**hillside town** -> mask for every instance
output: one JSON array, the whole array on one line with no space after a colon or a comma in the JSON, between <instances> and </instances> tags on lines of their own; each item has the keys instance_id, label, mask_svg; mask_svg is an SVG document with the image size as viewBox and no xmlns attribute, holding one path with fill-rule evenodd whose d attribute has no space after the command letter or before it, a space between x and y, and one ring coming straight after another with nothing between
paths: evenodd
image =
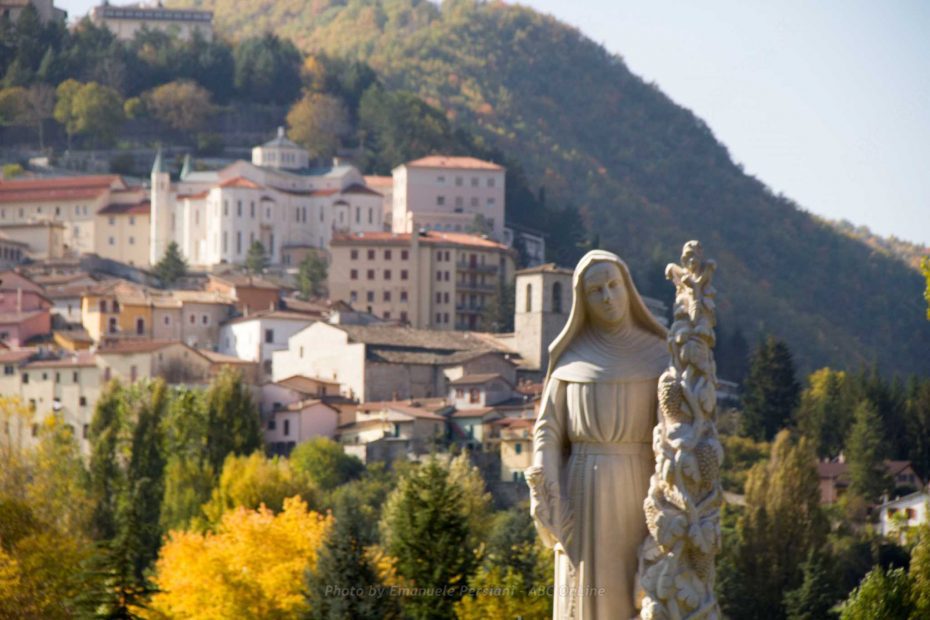
<instances>
[{"instance_id":1,"label":"hillside town","mask_svg":"<svg viewBox=\"0 0 930 620\"><path fill-rule=\"evenodd\" d=\"M0 618L589 618L669 615L717 618L917 618L930 614L930 383L926 375L924 301L903 299L924 268L930 305L930 260L925 247L819 219L745 171L704 121L626 68L625 61L549 15L515 3L322 0L295 8L262 0L87 1L86 15L70 15L52 0L0 0Z\"/></svg>"}]
</instances>

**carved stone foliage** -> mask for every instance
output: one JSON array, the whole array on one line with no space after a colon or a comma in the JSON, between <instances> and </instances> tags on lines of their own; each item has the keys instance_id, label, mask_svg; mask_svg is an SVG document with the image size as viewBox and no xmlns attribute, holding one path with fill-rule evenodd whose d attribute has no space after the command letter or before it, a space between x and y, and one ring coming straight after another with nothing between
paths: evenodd
<instances>
[{"instance_id":1,"label":"carved stone foliage","mask_svg":"<svg viewBox=\"0 0 930 620\"><path fill-rule=\"evenodd\" d=\"M700 242L690 241L684 245L680 265L669 264L665 275L676 287L673 323L667 336L672 362L660 378L658 388L659 412L653 438L656 466L644 504L649 534L640 551L639 570L641 618L645 620L716 619L721 615L714 593L715 557L721 547L720 510L723 498L720 482L720 467L723 455L716 428L716 374L713 350L715 343L715 290L712 283L716 262L705 259Z\"/></svg>"}]
</instances>

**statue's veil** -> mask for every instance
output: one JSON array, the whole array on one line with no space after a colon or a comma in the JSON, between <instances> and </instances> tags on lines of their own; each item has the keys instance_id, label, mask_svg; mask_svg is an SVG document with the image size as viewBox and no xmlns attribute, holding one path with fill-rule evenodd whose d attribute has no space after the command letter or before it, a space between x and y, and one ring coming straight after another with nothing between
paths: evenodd
<instances>
[{"instance_id":1,"label":"statue's veil","mask_svg":"<svg viewBox=\"0 0 930 620\"><path fill-rule=\"evenodd\" d=\"M646 307L645 303L635 287L627 265L615 254L602 250L592 250L583 256L574 270L572 279L573 297L571 310L567 321L562 330L549 346L549 360L546 378L547 383L555 369L559 359L569 346L583 331L587 322L583 289L583 274L590 265L600 262L609 262L617 265L623 277L628 295L630 317L639 328L656 336L664 342L667 336L667 330Z\"/></svg>"}]
</instances>

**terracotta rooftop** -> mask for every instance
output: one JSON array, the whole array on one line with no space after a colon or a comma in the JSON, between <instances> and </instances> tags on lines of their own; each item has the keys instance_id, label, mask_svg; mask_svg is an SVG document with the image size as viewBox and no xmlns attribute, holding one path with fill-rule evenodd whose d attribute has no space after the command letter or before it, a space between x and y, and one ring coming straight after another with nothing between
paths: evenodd
<instances>
[{"instance_id":1,"label":"terracotta rooftop","mask_svg":"<svg viewBox=\"0 0 930 620\"><path fill-rule=\"evenodd\" d=\"M210 274L209 278L232 286L243 287L248 287L270 289L281 289L278 285L274 283L258 277L244 274L232 273L224 274Z\"/></svg>"},{"instance_id":2,"label":"terracotta rooftop","mask_svg":"<svg viewBox=\"0 0 930 620\"><path fill-rule=\"evenodd\" d=\"M487 170L494 170L503 171L503 167L495 163L467 156L447 156L435 155L421 158L404 164L407 168L433 168Z\"/></svg>"},{"instance_id":3,"label":"terracotta rooftop","mask_svg":"<svg viewBox=\"0 0 930 620\"><path fill-rule=\"evenodd\" d=\"M348 186L341 191L342 194L361 194L370 195L381 196L381 193L374 190L361 184L356 183Z\"/></svg>"},{"instance_id":4,"label":"terracotta rooftop","mask_svg":"<svg viewBox=\"0 0 930 620\"><path fill-rule=\"evenodd\" d=\"M20 349L0 350L0 363L17 363L28 359L37 353L37 349L31 348L24 348Z\"/></svg>"},{"instance_id":5,"label":"terracotta rooftop","mask_svg":"<svg viewBox=\"0 0 930 620\"><path fill-rule=\"evenodd\" d=\"M416 418L440 421L444 421L445 418L435 413L425 406L419 401L381 401L379 402L373 402L363 403L357 406L356 410L370 414L382 411L395 412Z\"/></svg>"},{"instance_id":6,"label":"terracotta rooftop","mask_svg":"<svg viewBox=\"0 0 930 620\"><path fill-rule=\"evenodd\" d=\"M248 365L257 364L257 362L223 354L205 349L197 349L198 354L199 353L212 363L223 364Z\"/></svg>"},{"instance_id":7,"label":"terracotta rooftop","mask_svg":"<svg viewBox=\"0 0 930 620\"><path fill-rule=\"evenodd\" d=\"M464 375L450 382L450 385L483 384L495 379L504 379L499 373L484 373L480 374Z\"/></svg>"},{"instance_id":8,"label":"terracotta rooftop","mask_svg":"<svg viewBox=\"0 0 930 620\"><path fill-rule=\"evenodd\" d=\"M187 347L181 341L173 340L150 340L134 340L118 341L97 350L100 355L106 355L111 354L115 355L126 354L147 353L157 351L173 345L180 345Z\"/></svg>"},{"instance_id":9,"label":"terracotta rooftop","mask_svg":"<svg viewBox=\"0 0 930 620\"><path fill-rule=\"evenodd\" d=\"M572 269L557 266L555 263L546 263L537 266L526 268L516 271L517 275L537 273L554 273L571 276L574 273Z\"/></svg>"},{"instance_id":10,"label":"terracotta rooftop","mask_svg":"<svg viewBox=\"0 0 930 620\"><path fill-rule=\"evenodd\" d=\"M125 184L118 175L97 175L93 176L65 177L21 180L0 181L0 203L31 202L58 200L66 200L70 201L94 198L111 189L125 188Z\"/></svg>"},{"instance_id":11,"label":"terracotta rooftop","mask_svg":"<svg viewBox=\"0 0 930 620\"><path fill-rule=\"evenodd\" d=\"M279 310L265 310L263 311L254 312L244 316L237 317L226 322L226 324L236 324L249 321L262 319L279 320L298 321L310 323L319 319L307 313L283 311Z\"/></svg>"},{"instance_id":12,"label":"terracotta rooftop","mask_svg":"<svg viewBox=\"0 0 930 620\"><path fill-rule=\"evenodd\" d=\"M505 245L480 236L463 233L428 231L419 235L419 243L425 245L447 245L488 249L509 250ZM411 233L379 232L366 232L351 234L342 234L334 235L331 246L344 245L348 246L372 244L385 245L411 245Z\"/></svg>"},{"instance_id":13,"label":"terracotta rooftop","mask_svg":"<svg viewBox=\"0 0 930 620\"><path fill-rule=\"evenodd\" d=\"M15 291L18 289L36 293L45 297L45 292L44 288L30 279L20 274L13 271L0 272L0 291Z\"/></svg>"},{"instance_id":14,"label":"terracotta rooftop","mask_svg":"<svg viewBox=\"0 0 930 620\"><path fill-rule=\"evenodd\" d=\"M96 356L92 353L88 351L80 351L72 355L68 355L57 359L37 360L26 364L25 368L29 369L40 368L84 367L92 367L96 366Z\"/></svg>"},{"instance_id":15,"label":"terracotta rooftop","mask_svg":"<svg viewBox=\"0 0 930 620\"><path fill-rule=\"evenodd\" d=\"M10 325L17 324L43 314L48 314L49 310L33 310L35 311L15 312L0 312L0 325Z\"/></svg>"},{"instance_id":16,"label":"terracotta rooftop","mask_svg":"<svg viewBox=\"0 0 930 620\"><path fill-rule=\"evenodd\" d=\"M219 187L226 187L250 189L262 189L262 186L244 177L239 176L234 178L224 181L219 184Z\"/></svg>"},{"instance_id":17,"label":"terracotta rooftop","mask_svg":"<svg viewBox=\"0 0 930 620\"><path fill-rule=\"evenodd\" d=\"M276 382L277 385L306 394L316 394L320 385L329 386L339 386L339 382L300 375L294 375Z\"/></svg>"},{"instance_id":18,"label":"terracotta rooftop","mask_svg":"<svg viewBox=\"0 0 930 620\"><path fill-rule=\"evenodd\" d=\"M363 177L366 185L376 188L393 188L393 177L386 175L367 175Z\"/></svg>"},{"instance_id":19,"label":"terracotta rooftop","mask_svg":"<svg viewBox=\"0 0 930 620\"><path fill-rule=\"evenodd\" d=\"M458 409L450 416L453 418L482 418L488 415L496 412L495 407L477 407L479 408L465 409Z\"/></svg>"}]
</instances>

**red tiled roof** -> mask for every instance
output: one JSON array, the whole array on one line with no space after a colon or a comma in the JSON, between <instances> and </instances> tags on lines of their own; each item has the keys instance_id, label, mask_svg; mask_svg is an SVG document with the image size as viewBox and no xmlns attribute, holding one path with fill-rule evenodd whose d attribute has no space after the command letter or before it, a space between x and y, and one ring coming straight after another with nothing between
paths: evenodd
<instances>
[{"instance_id":1,"label":"red tiled roof","mask_svg":"<svg viewBox=\"0 0 930 620\"><path fill-rule=\"evenodd\" d=\"M45 297L45 291L43 287L22 275L12 271L0 272L0 291L14 291L18 289L36 293Z\"/></svg>"},{"instance_id":2,"label":"red tiled roof","mask_svg":"<svg viewBox=\"0 0 930 620\"><path fill-rule=\"evenodd\" d=\"M382 194L364 185L356 183L349 186L343 189L341 193L346 194L359 194L381 196Z\"/></svg>"},{"instance_id":3,"label":"red tiled roof","mask_svg":"<svg viewBox=\"0 0 930 620\"><path fill-rule=\"evenodd\" d=\"M29 202L34 202L58 200L80 200L94 198L111 188L117 181L125 187L120 177L115 175L92 176L0 181L0 203Z\"/></svg>"},{"instance_id":4,"label":"red tiled roof","mask_svg":"<svg viewBox=\"0 0 930 620\"><path fill-rule=\"evenodd\" d=\"M362 178L369 187L374 187L389 188L393 187L393 176L371 175L367 175Z\"/></svg>"},{"instance_id":5,"label":"red tiled roof","mask_svg":"<svg viewBox=\"0 0 930 620\"><path fill-rule=\"evenodd\" d=\"M420 234L419 243L426 245L454 245L468 247L508 250L506 246L495 241L471 234L433 231L428 231L424 234ZM411 243L411 233L404 233L382 232L378 231L349 234L335 234L330 245L364 245L368 243L408 245Z\"/></svg>"},{"instance_id":6,"label":"red tiled roof","mask_svg":"<svg viewBox=\"0 0 930 620\"><path fill-rule=\"evenodd\" d=\"M95 355L88 351L80 351L75 354L56 359L34 361L25 365L26 369L39 368L81 367L91 367L96 366L96 362Z\"/></svg>"},{"instance_id":7,"label":"red tiled roof","mask_svg":"<svg viewBox=\"0 0 930 620\"><path fill-rule=\"evenodd\" d=\"M492 162L481 160L473 157L463 156L445 156L438 155L425 157L403 164L407 167L430 168L457 168L470 169L493 170L504 170L503 167Z\"/></svg>"},{"instance_id":8,"label":"red tiled roof","mask_svg":"<svg viewBox=\"0 0 930 620\"><path fill-rule=\"evenodd\" d=\"M123 215L150 214L150 200L144 200L137 203L122 204L118 203L111 203L98 210L98 215Z\"/></svg>"},{"instance_id":9,"label":"red tiled roof","mask_svg":"<svg viewBox=\"0 0 930 620\"><path fill-rule=\"evenodd\" d=\"M192 194L178 194L177 199L181 200L185 199L192 200L198 200L206 198L209 194L209 190L205 190L198 193Z\"/></svg>"},{"instance_id":10,"label":"red tiled roof","mask_svg":"<svg viewBox=\"0 0 930 620\"><path fill-rule=\"evenodd\" d=\"M262 189L262 186L244 177L240 176L221 182L218 187L228 187L254 189Z\"/></svg>"},{"instance_id":11,"label":"red tiled roof","mask_svg":"<svg viewBox=\"0 0 930 620\"><path fill-rule=\"evenodd\" d=\"M205 349L199 349L196 351L212 363L225 364L248 365L257 364L257 362L243 359L236 357L223 354Z\"/></svg>"},{"instance_id":12,"label":"red tiled roof","mask_svg":"<svg viewBox=\"0 0 930 620\"><path fill-rule=\"evenodd\" d=\"M129 340L125 341L119 341L100 348L97 352L102 355L111 354L124 354L147 353L160 350L172 345L180 344L186 347L182 342L175 340Z\"/></svg>"},{"instance_id":13,"label":"red tiled roof","mask_svg":"<svg viewBox=\"0 0 930 620\"><path fill-rule=\"evenodd\" d=\"M0 350L0 363L14 363L23 361L28 359L37 353L37 349L31 348L22 349Z\"/></svg>"}]
</instances>

